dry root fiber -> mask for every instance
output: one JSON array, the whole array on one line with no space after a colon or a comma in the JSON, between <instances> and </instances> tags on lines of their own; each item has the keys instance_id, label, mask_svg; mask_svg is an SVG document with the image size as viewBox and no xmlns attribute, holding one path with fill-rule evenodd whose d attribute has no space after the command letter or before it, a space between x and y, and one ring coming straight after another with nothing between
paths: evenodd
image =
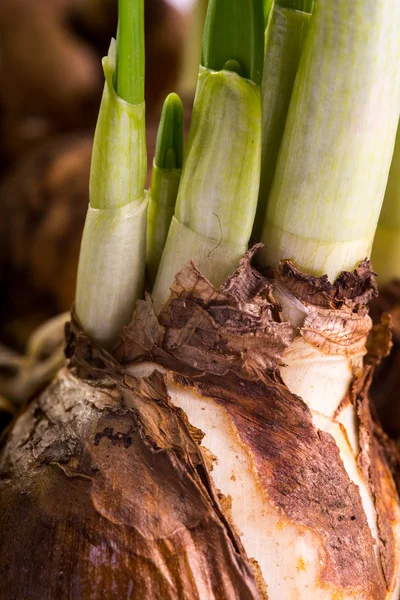
<instances>
[{"instance_id":1,"label":"dry root fiber","mask_svg":"<svg viewBox=\"0 0 400 600\"><path fill-rule=\"evenodd\" d=\"M370 415L367 393L372 370L368 365L354 380L347 399L356 409L358 443L356 475L351 472L335 437L315 425L315 412L285 386L278 372L287 349L299 333L299 328L281 320L281 308L274 298L274 284L250 266L250 254L218 292L190 263L177 276L170 299L157 318L150 299L140 302L131 325L125 330L113 357L90 343L73 321L67 333L68 368L61 370L49 388L26 409L3 440L0 462L1 565L0 597L4 599L34 597L42 600L74 598L131 598L224 600L314 598L373 600L397 599L399 530L399 504L389 464L390 452L381 444L382 434ZM307 293L313 290L315 307L328 302L349 307L358 319L365 311L359 300L368 296L372 281L367 264L331 290L313 277L306 282ZM278 276L280 286L289 273L288 294L305 280L286 262ZM365 493L370 496L372 509L366 509ZM147 365L150 375L138 375ZM360 478L367 493L356 484Z\"/></svg>"}]
</instances>

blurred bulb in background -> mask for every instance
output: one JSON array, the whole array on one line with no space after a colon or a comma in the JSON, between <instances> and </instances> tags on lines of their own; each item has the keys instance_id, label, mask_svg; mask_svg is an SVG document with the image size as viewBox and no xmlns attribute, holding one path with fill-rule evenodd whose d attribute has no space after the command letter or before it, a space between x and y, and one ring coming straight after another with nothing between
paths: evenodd
<instances>
[{"instance_id":1,"label":"blurred bulb in background","mask_svg":"<svg viewBox=\"0 0 400 600\"><path fill-rule=\"evenodd\" d=\"M184 11L188 11L194 6L195 2L195 0L168 0L169 3L173 6L180 10Z\"/></svg>"}]
</instances>

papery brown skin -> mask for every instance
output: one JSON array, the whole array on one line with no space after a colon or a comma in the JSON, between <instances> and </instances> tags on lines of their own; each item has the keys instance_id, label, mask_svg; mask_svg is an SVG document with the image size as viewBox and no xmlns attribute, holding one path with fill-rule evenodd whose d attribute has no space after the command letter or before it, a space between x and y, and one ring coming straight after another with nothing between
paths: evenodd
<instances>
[{"instance_id":1,"label":"papery brown skin","mask_svg":"<svg viewBox=\"0 0 400 600\"><path fill-rule=\"evenodd\" d=\"M393 579L395 560L394 538L390 520L397 501L393 481L370 416L367 398L368 377L358 383L348 398L359 407L363 445L360 460L377 507L383 575L377 568L372 539L357 487L349 479L332 436L315 428L309 408L283 385L277 371L283 353L294 334L292 326L279 321L279 309L271 294L271 284L250 266L251 253L219 292L189 263L178 275L169 302L157 320L150 301L139 303L136 317L126 330L116 353L119 363L91 344L74 323L67 336L70 368L60 372L53 384L27 408L4 440L0 458L0 538L0 564L6 565L0 581L0 597L6 600L32 596L41 600L122 597L133 598L219 600L264 598L269 580L261 581L251 558L245 552L229 516L229 499L220 498L209 473L211 462L201 448L202 434L189 423L184 413L170 404L162 375L155 373L149 378L137 379L124 371L132 362L153 360L173 371L176 383L213 399L230 414L242 443L251 451L258 479L267 497L287 521L312 531L323 548L320 585L332 585L339 595L353 588L362 599L383 600Z\"/></svg>"},{"instance_id":2,"label":"papery brown skin","mask_svg":"<svg viewBox=\"0 0 400 600\"><path fill-rule=\"evenodd\" d=\"M308 527L321 538L325 556L321 581L335 585L339 591L358 584L365 592L362 598L383 598L396 577L396 541L392 527L397 495L385 454L378 452L376 444L365 445L359 459L365 464L377 463L376 469L364 472L377 509L381 557L385 579L381 578L374 561L373 540L366 520L357 486L351 483L344 469L336 444L331 436L314 428L310 411L301 399L291 394L281 383L276 371L284 350L294 336L293 329L286 324L272 321L280 308L272 304L271 283L250 266L251 252L230 280L217 292L193 265L188 264L178 275L171 289L171 297L157 318L150 302L139 302L136 318L125 332L124 341L116 354L123 363L152 360L177 373L177 382L181 385L195 388L198 393L214 399L224 407L230 415L243 444L251 450L258 474L270 499L281 510L288 521ZM333 313L342 305L349 322L367 313L361 300L376 295L376 287L372 271L365 261L354 274L343 274L334 287L326 279L300 275L290 262L282 263L278 277L280 281L288 279L302 301L310 303L313 298L316 309L329 306ZM357 393L348 400L364 405L364 417L360 427L361 435L376 440L375 425L370 417L367 394L369 383L368 378L358 385ZM243 344L240 349L232 345L232 325L236 320ZM269 316L268 329L262 324L266 310ZM243 319L231 318L236 311L242 311ZM256 359L252 355L252 344L259 350ZM386 486L383 498L378 497L384 482ZM272 352L273 361L267 361Z\"/></svg>"},{"instance_id":3,"label":"papery brown skin","mask_svg":"<svg viewBox=\"0 0 400 600\"><path fill-rule=\"evenodd\" d=\"M72 371L63 370L38 401L33 402L16 424L2 450L0 469L0 534L2 541L0 548L0 597L5 600L28 598L45 600L130 598L175 599L255 600L260 597L251 568L237 535L229 525L221 509L200 449L189 431L184 414L169 403L163 378L159 373L144 379L124 378L122 369L107 355L93 348L86 339L79 336L71 342L77 346Z\"/></svg>"}]
</instances>

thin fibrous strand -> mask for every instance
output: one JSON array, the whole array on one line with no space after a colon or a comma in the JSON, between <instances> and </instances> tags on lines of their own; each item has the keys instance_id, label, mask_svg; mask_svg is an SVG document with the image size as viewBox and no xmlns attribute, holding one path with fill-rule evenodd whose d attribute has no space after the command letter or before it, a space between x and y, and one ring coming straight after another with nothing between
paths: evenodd
<instances>
[{"instance_id":1,"label":"thin fibrous strand","mask_svg":"<svg viewBox=\"0 0 400 600\"><path fill-rule=\"evenodd\" d=\"M257 84L261 83L263 63L263 31L264 27L263 0L243 0L239 2L230 0L209 0L208 8L203 40L202 65L207 68L214 70L222 70L227 62L231 60L237 60L241 67L240 75L253 81Z\"/></svg>"},{"instance_id":2,"label":"thin fibrous strand","mask_svg":"<svg viewBox=\"0 0 400 600\"><path fill-rule=\"evenodd\" d=\"M396 141L394 153L390 170L388 182L373 247L372 256L372 260L374 268L378 275L378 282L380 286L384 286L392 280L400 278L400 127L399 125Z\"/></svg>"},{"instance_id":3,"label":"thin fibrous strand","mask_svg":"<svg viewBox=\"0 0 400 600\"><path fill-rule=\"evenodd\" d=\"M267 204L270 193L283 134L294 83L303 47L308 30L311 15L307 13L282 7L276 2L270 14L269 22L266 32L265 55L262 88L262 156L260 190L256 216L253 231L253 239L258 242L261 237Z\"/></svg>"},{"instance_id":4,"label":"thin fibrous strand","mask_svg":"<svg viewBox=\"0 0 400 600\"><path fill-rule=\"evenodd\" d=\"M131 104L141 104L144 100L144 0L118 0L118 14L117 53L116 68L114 78L114 84L116 91L121 98Z\"/></svg>"},{"instance_id":5,"label":"thin fibrous strand","mask_svg":"<svg viewBox=\"0 0 400 600\"><path fill-rule=\"evenodd\" d=\"M266 246L262 261L273 266L283 259L292 259L300 270L317 275L327 274L333 281L342 270L351 270L370 253L386 185L395 138L400 100L400 46L398 34L400 27L400 5L397 0L325 0L316 4L296 79L268 207L262 239Z\"/></svg>"}]
</instances>

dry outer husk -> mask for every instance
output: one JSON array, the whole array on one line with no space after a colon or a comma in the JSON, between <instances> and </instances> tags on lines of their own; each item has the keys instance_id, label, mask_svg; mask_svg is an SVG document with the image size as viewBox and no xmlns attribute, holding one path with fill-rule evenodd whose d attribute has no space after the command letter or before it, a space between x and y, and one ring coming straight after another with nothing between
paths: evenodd
<instances>
[{"instance_id":1,"label":"dry outer husk","mask_svg":"<svg viewBox=\"0 0 400 600\"><path fill-rule=\"evenodd\" d=\"M0 579L0 598L74 598L234 599L277 598L276 565L272 559L269 576L246 549L245 535L236 522L235 501L215 485L216 472L225 468L225 456L214 457L209 447L210 436L198 429L174 401L180 393L218 408L230 424L233 446L246 455L258 495L265 505L254 517L261 525L277 516L279 534L284 541L290 533L316 549L313 565L296 555L298 580L313 571L318 594L302 588L300 598L352 598L378 600L393 597L398 568L397 533L399 514L397 494L389 467L394 455L370 415L367 393L371 375L370 365L354 381L347 400L357 407L360 446L358 463L375 505L379 541L375 544L357 485L350 479L333 436L315 427L311 409L284 385L278 371L287 348L299 334L298 328L281 320L281 310L274 297L274 283L251 267L251 253L231 278L217 291L190 263L177 275L170 299L157 318L150 299L140 302L131 325L125 331L113 357L90 343L73 322L67 337L69 363L41 396L34 400L4 438L0 461L1 564L6 566ZM306 290L313 292L316 306L327 301L346 308L347 319L366 313L359 299L369 296L370 280L357 271L345 285L314 291L321 281L309 278ZM238 454L235 471L226 473L232 484L245 478L246 465ZM264 531L270 554L293 553L291 545L280 549L268 530ZM284 285L285 272L296 285L302 277L286 262L278 279ZM152 361L150 376L134 376L136 367ZM293 583L280 580L281 600L296 597L287 593ZM226 461L230 460L230 448L226 447Z\"/></svg>"}]
</instances>

